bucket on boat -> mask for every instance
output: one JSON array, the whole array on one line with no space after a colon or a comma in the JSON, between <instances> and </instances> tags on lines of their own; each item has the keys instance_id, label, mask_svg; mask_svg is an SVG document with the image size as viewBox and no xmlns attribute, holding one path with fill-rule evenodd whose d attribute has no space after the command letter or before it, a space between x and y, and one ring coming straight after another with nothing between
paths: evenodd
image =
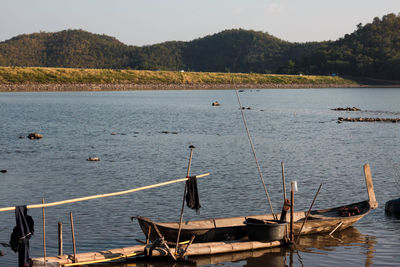
<instances>
[{"instance_id":1,"label":"bucket on boat","mask_svg":"<svg viewBox=\"0 0 400 267\"><path fill-rule=\"evenodd\" d=\"M287 223L279 220L263 220L252 218L246 218L245 225L246 223L246 228L249 239L253 241L265 241L270 242L279 240L283 240L285 235L285 230Z\"/></svg>"}]
</instances>

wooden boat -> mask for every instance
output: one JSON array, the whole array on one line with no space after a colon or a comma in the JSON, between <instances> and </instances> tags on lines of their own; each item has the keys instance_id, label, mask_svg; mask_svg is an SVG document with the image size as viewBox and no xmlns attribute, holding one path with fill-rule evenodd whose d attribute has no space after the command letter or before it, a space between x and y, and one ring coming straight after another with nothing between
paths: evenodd
<instances>
[{"instance_id":1,"label":"wooden boat","mask_svg":"<svg viewBox=\"0 0 400 267\"><path fill-rule=\"evenodd\" d=\"M323 233L328 233L334 230L339 231L348 228L369 213L371 209L377 208L378 204L376 200L372 182L372 178L368 163L364 167L366 185L368 193L369 200L359 202L332 208L311 211L301 232L301 235ZM261 215L244 216L225 218L215 218L200 220L187 221L182 223L182 227L180 240L190 240L193 235L195 236L195 242L214 242L243 239L247 236L245 223L246 218L253 218L263 220L274 220L272 214L265 214ZM161 234L168 241L176 243L179 226L179 222L154 222L150 219L145 217L138 216L133 218L137 219L142 230L149 240L154 241L158 236L154 229L156 225ZM297 236L306 218L306 212L303 211L294 213L294 232Z\"/></svg>"}]
</instances>

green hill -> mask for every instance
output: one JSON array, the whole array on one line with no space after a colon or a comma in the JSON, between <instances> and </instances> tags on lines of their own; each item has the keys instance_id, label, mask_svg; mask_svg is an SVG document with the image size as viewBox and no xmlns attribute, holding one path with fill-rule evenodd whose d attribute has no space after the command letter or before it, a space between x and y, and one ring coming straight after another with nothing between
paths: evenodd
<instances>
[{"instance_id":1,"label":"green hill","mask_svg":"<svg viewBox=\"0 0 400 267\"><path fill-rule=\"evenodd\" d=\"M336 41L305 43L293 43L285 41L263 32L239 29L227 30L187 42L167 42L142 47L125 45L114 38L109 36L94 34L81 30L69 30L53 33L45 32L21 35L0 43L0 66L19 66L118 69L153 70L167 70L174 71L179 70L209 72L223 72L264 73L327 75L333 74L394 80L400 80L400 15L388 14L381 19L376 17L371 23L364 25L359 24L354 32Z\"/></svg>"},{"instance_id":2,"label":"green hill","mask_svg":"<svg viewBox=\"0 0 400 267\"><path fill-rule=\"evenodd\" d=\"M296 61L297 69L307 73L317 74L336 73L343 75L380 78L381 79L400 80L400 15L388 14L381 19L376 17L373 22L363 25L359 24L356 31L351 34L347 34L342 38L334 42L330 42L322 44L309 55L302 58Z\"/></svg>"}]
</instances>

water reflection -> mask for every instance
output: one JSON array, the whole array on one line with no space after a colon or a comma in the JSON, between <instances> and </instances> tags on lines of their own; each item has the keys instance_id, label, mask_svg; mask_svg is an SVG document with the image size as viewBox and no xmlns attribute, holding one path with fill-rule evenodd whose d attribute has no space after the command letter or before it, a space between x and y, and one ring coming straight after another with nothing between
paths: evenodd
<instances>
[{"instance_id":1,"label":"water reflection","mask_svg":"<svg viewBox=\"0 0 400 267\"><path fill-rule=\"evenodd\" d=\"M332 236L327 234L323 235L313 235L301 237L297 245L293 247L283 247L235 253L230 253L205 256L189 257L187 261L173 262L167 258L161 259L146 259L142 258L130 261L129 263L117 263L97 266L116 266L120 267L137 266L147 267L168 266L180 267L187 266L218 266L222 265L231 266L237 266L256 267L261 266L282 267L305 266L328 266L332 264L332 261L325 263L321 258L325 258L333 252L345 248L347 252L342 256L350 256L356 259L359 263L363 262L364 257L361 255L365 255L365 262L364 266L368 267L373 265L374 251L374 247L376 243L376 237L374 236L361 234L356 228L351 227L343 231L336 233ZM354 255L357 250L357 256Z\"/></svg>"}]
</instances>

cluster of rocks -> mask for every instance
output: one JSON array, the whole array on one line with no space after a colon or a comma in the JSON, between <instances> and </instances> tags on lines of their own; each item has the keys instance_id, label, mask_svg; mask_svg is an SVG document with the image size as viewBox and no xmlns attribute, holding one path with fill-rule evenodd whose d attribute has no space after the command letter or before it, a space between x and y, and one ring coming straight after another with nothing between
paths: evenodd
<instances>
[{"instance_id":1,"label":"cluster of rocks","mask_svg":"<svg viewBox=\"0 0 400 267\"><path fill-rule=\"evenodd\" d=\"M356 107L345 107L347 108L337 107L339 108L335 108L331 110L338 111L360 111L362 110Z\"/></svg>"},{"instance_id":2,"label":"cluster of rocks","mask_svg":"<svg viewBox=\"0 0 400 267\"><path fill-rule=\"evenodd\" d=\"M400 122L400 118L360 118L362 117L356 118L352 118L348 117L348 118L339 117L337 122L340 123L344 121L351 122L388 122L395 123Z\"/></svg>"}]
</instances>

